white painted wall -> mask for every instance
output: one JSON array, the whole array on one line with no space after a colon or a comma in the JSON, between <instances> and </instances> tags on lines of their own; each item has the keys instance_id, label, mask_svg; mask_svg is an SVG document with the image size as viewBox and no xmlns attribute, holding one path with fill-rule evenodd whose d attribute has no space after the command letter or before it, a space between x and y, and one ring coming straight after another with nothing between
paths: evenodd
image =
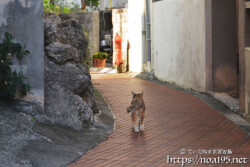
<instances>
[{"instance_id":1,"label":"white painted wall","mask_svg":"<svg viewBox=\"0 0 250 167\"><path fill-rule=\"evenodd\" d=\"M128 0L128 40L130 44L129 55L129 71L136 72L141 72L142 70L142 59L144 53L145 55L145 31L143 33L143 30L145 30L145 14L144 8L145 4L144 1L146 0Z\"/></svg>"},{"instance_id":2,"label":"white painted wall","mask_svg":"<svg viewBox=\"0 0 250 167\"><path fill-rule=\"evenodd\" d=\"M205 0L165 0L152 3L152 51L153 67L156 77L161 80L175 83L187 87L202 91L205 91L205 20Z\"/></svg>"}]
</instances>

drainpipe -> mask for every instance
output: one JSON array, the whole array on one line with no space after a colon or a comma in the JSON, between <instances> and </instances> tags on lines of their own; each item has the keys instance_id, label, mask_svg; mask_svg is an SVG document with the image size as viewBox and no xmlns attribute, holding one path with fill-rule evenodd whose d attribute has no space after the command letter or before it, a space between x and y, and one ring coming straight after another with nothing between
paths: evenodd
<instances>
[{"instance_id":1,"label":"drainpipe","mask_svg":"<svg viewBox=\"0 0 250 167\"><path fill-rule=\"evenodd\" d=\"M151 37L150 30L151 32L150 28L151 24L150 26L150 15L149 4L149 0L145 0L146 4L146 36L147 52L147 62L150 63L151 61Z\"/></svg>"},{"instance_id":2,"label":"drainpipe","mask_svg":"<svg viewBox=\"0 0 250 167\"><path fill-rule=\"evenodd\" d=\"M109 7L109 11L111 8L112 0L110 0Z\"/></svg>"}]
</instances>

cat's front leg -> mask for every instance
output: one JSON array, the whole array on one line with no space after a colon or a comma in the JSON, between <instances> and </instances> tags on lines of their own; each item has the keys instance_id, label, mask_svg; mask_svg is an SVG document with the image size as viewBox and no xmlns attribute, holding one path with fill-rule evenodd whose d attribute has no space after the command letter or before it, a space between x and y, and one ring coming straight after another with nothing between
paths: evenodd
<instances>
[{"instance_id":1,"label":"cat's front leg","mask_svg":"<svg viewBox=\"0 0 250 167\"><path fill-rule=\"evenodd\" d=\"M145 113L142 109L140 112L140 130L143 131L144 129L144 125Z\"/></svg>"},{"instance_id":2,"label":"cat's front leg","mask_svg":"<svg viewBox=\"0 0 250 167\"><path fill-rule=\"evenodd\" d=\"M138 119L136 115L136 112L134 112L131 114L131 118L132 122L135 132L139 132L138 121Z\"/></svg>"}]
</instances>

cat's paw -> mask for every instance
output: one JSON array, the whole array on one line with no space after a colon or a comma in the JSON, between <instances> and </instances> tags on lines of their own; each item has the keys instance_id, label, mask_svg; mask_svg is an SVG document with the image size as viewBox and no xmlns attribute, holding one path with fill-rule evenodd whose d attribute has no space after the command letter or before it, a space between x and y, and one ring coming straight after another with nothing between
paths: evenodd
<instances>
[{"instance_id":1,"label":"cat's paw","mask_svg":"<svg viewBox=\"0 0 250 167\"><path fill-rule=\"evenodd\" d=\"M139 132L139 130L138 126L134 126L134 128L135 132Z\"/></svg>"},{"instance_id":2,"label":"cat's paw","mask_svg":"<svg viewBox=\"0 0 250 167\"><path fill-rule=\"evenodd\" d=\"M143 131L144 129L144 124L140 125L140 130Z\"/></svg>"}]
</instances>

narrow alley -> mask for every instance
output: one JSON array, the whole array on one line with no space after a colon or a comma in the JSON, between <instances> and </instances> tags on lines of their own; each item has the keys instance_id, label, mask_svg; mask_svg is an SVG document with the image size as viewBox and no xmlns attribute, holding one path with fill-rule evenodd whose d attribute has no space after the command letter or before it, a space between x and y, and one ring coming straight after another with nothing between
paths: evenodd
<instances>
[{"instance_id":1,"label":"narrow alley","mask_svg":"<svg viewBox=\"0 0 250 167\"><path fill-rule=\"evenodd\" d=\"M92 73L92 78L95 88L101 91L115 116L116 122L116 128L113 134L109 136L107 140L88 152L69 167L114 167L131 166L140 167L181 166L182 164L169 158L184 158L181 162L187 166L236 166L244 167L249 165L239 161L250 157L250 138L247 133L233 123L220 113L198 98L190 94L151 82L135 78L129 76L113 74L114 75L106 74ZM132 125L130 115L126 111L126 107L130 104L132 97L131 90L138 93L144 91L144 99L146 106L146 111L145 128L144 132L135 133L132 129ZM220 161L213 161L210 159L219 157L229 157ZM192 162L188 164L182 161L186 158L192 158Z\"/></svg>"}]
</instances>

